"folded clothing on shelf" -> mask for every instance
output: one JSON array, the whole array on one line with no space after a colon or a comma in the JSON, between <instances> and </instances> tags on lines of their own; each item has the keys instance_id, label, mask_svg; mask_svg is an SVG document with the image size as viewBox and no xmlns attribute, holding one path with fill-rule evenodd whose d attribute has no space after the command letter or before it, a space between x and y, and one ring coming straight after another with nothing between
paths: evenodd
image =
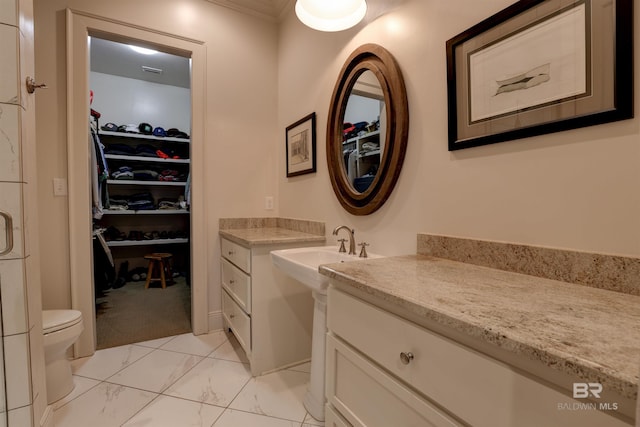
<instances>
[{"instance_id":1,"label":"folded clothing on shelf","mask_svg":"<svg viewBox=\"0 0 640 427\"><path fill-rule=\"evenodd\" d=\"M132 195L114 195L109 197L109 210L154 210L156 207L153 197L149 191Z\"/></svg>"},{"instance_id":2,"label":"folded clothing on shelf","mask_svg":"<svg viewBox=\"0 0 640 427\"><path fill-rule=\"evenodd\" d=\"M158 157L157 152L156 154L157 148L149 144L140 144L135 147L135 154L136 156L147 157Z\"/></svg>"},{"instance_id":3,"label":"folded clothing on shelf","mask_svg":"<svg viewBox=\"0 0 640 427\"><path fill-rule=\"evenodd\" d=\"M131 167L125 166L121 166L116 170L112 171L111 175L113 179L120 180L126 180L126 179L130 180L134 179L134 175Z\"/></svg>"},{"instance_id":4,"label":"folded clothing on shelf","mask_svg":"<svg viewBox=\"0 0 640 427\"><path fill-rule=\"evenodd\" d=\"M152 195L148 192L143 192L128 196L127 203L129 209L134 210L152 210L156 208Z\"/></svg>"},{"instance_id":5,"label":"folded clothing on shelf","mask_svg":"<svg viewBox=\"0 0 640 427\"><path fill-rule=\"evenodd\" d=\"M181 208L179 201L180 200L174 199L160 199L158 202L158 209L163 210L176 210Z\"/></svg>"},{"instance_id":6,"label":"folded clothing on shelf","mask_svg":"<svg viewBox=\"0 0 640 427\"><path fill-rule=\"evenodd\" d=\"M105 145L104 151L106 154L127 155L135 155L135 150L132 146L125 144L118 143L109 144Z\"/></svg>"},{"instance_id":7,"label":"folded clothing on shelf","mask_svg":"<svg viewBox=\"0 0 640 427\"><path fill-rule=\"evenodd\" d=\"M153 145L147 142L135 145L114 142L105 144L104 153L106 154L132 156L171 159L184 159L189 158L189 148L188 144L162 143L159 147L157 143Z\"/></svg>"},{"instance_id":8,"label":"folded clothing on shelf","mask_svg":"<svg viewBox=\"0 0 640 427\"><path fill-rule=\"evenodd\" d=\"M155 171L151 169L136 169L131 172L133 172L133 176L135 180L144 180L148 181L153 180L158 180L158 176L159 176L158 172Z\"/></svg>"},{"instance_id":9,"label":"folded clothing on shelf","mask_svg":"<svg viewBox=\"0 0 640 427\"><path fill-rule=\"evenodd\" d=\"M127 210L128 208L128 201L127 196L114 196L116 195L109 197L109 204L108 209L113 210Z\"/></svg>"},{"instance_id":10,"label":"folded clothing on shelf","mask_svg":"<svg viewBox=\"0 0 640 427\"><path fill-rule=\"evenodd\" d=\"M371 151L378 150L380 147L378 143L372 142L363 142L361 146L361 151Z\"/></svg>"},{"instance_id":11,"label":"folded clothing on shelf","mask_svg":"<svg viewBox=\"0 0 640 427\"><path fill-rule=\"evenodd\" d=\"M111 172L111 178L117 180L161 181L167 181L184 182L187 178L186 174L185 174L173 169L166 169L159 171L151 168L135 169L130 166L122 166Z\"/></svg>"},{"instance_id":12,"label":"folded clothing on shelf","mask_svg":"<svg viewBox=\"0 0 640 427\"><path fill-rule=\"evenodd\" d=\"M156 230L146 232L139 230L131 230L126 233L113 226L109 226L109 227L101 231L106 241L119 241L128 240L132 241L157 240L183 239L188 238L188 232L185 230L164 230L160 231Z\"/></svg>"}]
</instances>

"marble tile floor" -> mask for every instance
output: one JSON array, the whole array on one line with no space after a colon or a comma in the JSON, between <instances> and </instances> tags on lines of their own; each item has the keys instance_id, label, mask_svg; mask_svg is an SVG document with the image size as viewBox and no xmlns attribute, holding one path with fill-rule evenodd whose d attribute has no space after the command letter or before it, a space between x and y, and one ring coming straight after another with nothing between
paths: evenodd
<instances>
[{"instance_id":1,"label":"marble tile floor","mask_svg":"<svg viewBox=\"0 0 640 427\"><path fill-rule=\"evenodd\" d=\"M59 427L145 427L311 427L325 425L310 416L303 407L302 401L309 380L310 364L306 363L258 377L252 378L247 360L242 349L232 335L221 331L195 337L192 333L100 350L90 357L74 360L72 366L76 387L70 395L54 403L54 426Z\"/></svg>"}]
</instances>

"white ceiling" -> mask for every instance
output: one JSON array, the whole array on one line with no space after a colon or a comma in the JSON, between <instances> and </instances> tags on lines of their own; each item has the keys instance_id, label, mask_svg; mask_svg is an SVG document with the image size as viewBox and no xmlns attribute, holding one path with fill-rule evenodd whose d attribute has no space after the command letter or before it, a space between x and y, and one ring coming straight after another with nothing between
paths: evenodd
<instances>
[{"instance_id":1,"label":"white ceiling","mask_svg":"<svg viewBox=\"0 0 640 427\"><path fill-rule=\"evenodd\" d=\"M161 52L151 55L145 55L137 53L124 44L93 37L91 41L90 64L91 71L147 81L155 83L190 88L190 74L189 59ZM294 3L294 0L206 0L212 3L233 9L239 12L248 14L275 22L279 21ZM143 71L143 66L161 70L160 75Z\"/></svg>"},{"instance_id":2,"label":"white ceiling","mask_svg":"<svg viewBox=\"0 0 640 427\"><path fill-rule=\"evenodd\" d=\"M294 3L294 0L207 0L213 3L227 7L246 13L263 17L270 20L279 21Z\"/></svg>"},{"instance_id":3,"label":"white ceiling","mask_svg":"<svg viewBox=\"0 0 640 427\"><path fill-rule=\"evenodd\" d=\"M155 83L190 88L190 59L161 52L151 55L143 55L132 50L128 45L98 38L92 36L90 47L90 67L91 71L152 82ZM150 73L143 70L143 66L161 70L161 74Z\"/></svg>"},{"instance_id":4,"label":"white ceiling","mask_svg":"<svg viewBox=\"0 0 640 427\"><path fill-rule=\"evenodd\" d=\"M94 38L91 43L91 70L102 73L143 80L156 83L190 88L190 78L189 59L160 52L154 55L143 55L136 53L127 46L122 44ZM206 0L212 3L274 22L280 22L283 18L294 6L295 0ZM368 0L368 11L364 21L371 21L402 4L406 0ZM143 66L150 67L163 70L161 74L154 74L142 71Z\"/></svg>"}]
</instances>

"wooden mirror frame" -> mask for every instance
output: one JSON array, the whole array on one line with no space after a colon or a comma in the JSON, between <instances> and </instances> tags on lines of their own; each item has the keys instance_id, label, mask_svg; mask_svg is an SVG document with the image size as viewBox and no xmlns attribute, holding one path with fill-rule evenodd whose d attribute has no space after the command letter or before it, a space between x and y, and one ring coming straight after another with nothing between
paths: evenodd
<instances>
[{"instance_id":1,"label":"wooden mirror frame","mask_svg":"<svg viewBox=\"0 0 640 427\"><path fill-rule=\"evenodd\" d=\"M356 49L345 62L333 92L328 116L327 133L327 160L330 178L334 192L342 205L347 211L355 215L368 215L379 209L389 197L398 179L403 163L407 146L409 118L406 91L401 71L394 57L384 48L375 44L365 44ZM387 113L387 125L384 149L377 174L370 186L362 193L356 191L348 179L343 158L343 121L350 94L359 76L368 69L376 75L384 95Z\"/></svg>"}]
</instances>

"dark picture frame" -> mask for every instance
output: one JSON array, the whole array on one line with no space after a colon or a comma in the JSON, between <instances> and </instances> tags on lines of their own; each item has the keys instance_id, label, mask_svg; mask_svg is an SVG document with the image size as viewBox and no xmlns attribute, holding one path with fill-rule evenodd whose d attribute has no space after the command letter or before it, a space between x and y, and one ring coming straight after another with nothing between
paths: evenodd
<instances>
[{"instance_id":1,"label":"dark picture frame","mask_svg":"<svg viewBox=\"0 0 640 427\"><path fill-rule=\"evenodd\" d=\"M292 177L310 173L316 172L316 114L314 112L292 124L286 128L286 157L287 177Z\"/></svg>"},{"instance_id":2,"label":"dark picture frame","mask_svg":"<svg viewBox=\"0 0 640 427\"><path fill-rule=\"evenodd\" d=\"M521 0L447 41L448 135L449 151L633 118L633 0Z\"/></svg>"}]
</instances>

